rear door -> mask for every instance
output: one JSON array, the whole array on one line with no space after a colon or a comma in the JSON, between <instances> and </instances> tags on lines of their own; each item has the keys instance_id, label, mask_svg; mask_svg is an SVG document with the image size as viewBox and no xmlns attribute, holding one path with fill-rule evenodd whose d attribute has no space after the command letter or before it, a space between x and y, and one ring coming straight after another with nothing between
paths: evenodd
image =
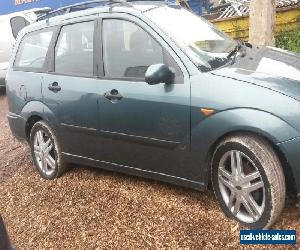
<instances>
[{"instance_id":1,"label":"rear door","mask_svg":"<svg viewBox=\"0 0 300 250\"><path fill-rule=\"evenodd\" d=\"M69 21L60 28L57 39L54 42L51 64L49 67L49 72L45 76L43 80L43 101L49 109L48 115L57 126L60 140L64 154L71 156L78 156L96 159L100 159L102 154L101 141L97 138L98 120L98 107L99 97L94 59L94 33L97 22L95 17L89 17L79 21Z\"/></svg>"},{"instance_id":2,"label":"rear door","mask_svg":"<svg viewBox=\"0 0 300 250\"><path fill-rule=\"evenodd\" d=\"M173 176L189 177L184 165L184 158L189 149L190 135L190 88L189 77L183 64L166 42L153 30L139 19L125 14L105 15L101 21L103 53L103 79L98 81L101 88L100 95L100 133L103 137L104 157L105 161L120 165L126 168L135 168L145 172L161 173ZM175 83L171 85L161 84L149 86L145 81L145 72L151 64L166 63L175 73Z\"/></svg>"}]
</instances>

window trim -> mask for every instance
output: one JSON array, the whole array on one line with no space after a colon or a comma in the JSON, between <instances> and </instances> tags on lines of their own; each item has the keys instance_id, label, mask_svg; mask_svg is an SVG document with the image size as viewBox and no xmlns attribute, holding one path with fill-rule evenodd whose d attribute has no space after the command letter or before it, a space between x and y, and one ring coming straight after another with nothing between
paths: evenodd
<instances>
[{"instance_id":1,"label":"window trim","mask_svg":"<svg viewBox=\"0 0 300 250\"><path fill-rule=\"evenodd\" d=\"M49 52L49 58L46 72L49 74L54 75L69 76L73 77L92 78L97 78L98 75L97 70L97 65L96 58L97 60L97 55L95 54L96 42L95 40L98 28L98 19L94 17L92 19L86 20L76 20L76 21L60 25L57 26L57 28L56 33L54 37L53 42L51 45L51 50L47 52ZM66 26L79 24L80 23L86 23L84 22L89 22L94 23L93 38L93 74L89 76L89 75L82 74L70 73L55 72L55 51L61 32L62 28Z\"/></svg>"},{"instance_id":2,"label":"window trim","mask_svg":"<svg viewBox=\"0 0 300 250\"><path fill-rule=\"evenodd\" d=\"M104 80L116 80L126 82L132 81L133 82L145 82L145 78L127 77L113 77L105 76L104 61L103 52L104 48L103 39L103 20L119 20L131 22L139 27L145 32L160 45L165 52L169 54L169 55L174 61L177 65L181 72L181 74L184 80L184 78L184 74L182 68L178 63L176 59L172 56L163 44L157 40L157 38L153 36L149 30L147 30L141 25L136 22L138 21L133 20L128 17L120 17L117 15L113 16L109 16L99 17L98 19L100 24L98 28L100 34L101 48L101 58L100 56L98 61L99 65L99 68L101 65L101 74L99 74L99 79ZM147 27L157 33L158 37L159 36L168 44L151 26L147 25L144 21L140 19L140 21L144 23ZM176 54L175 52L170 45L167 46ZM173 83L176 84L184 84L183 80L183 83ZM139 18L135 16L134 16L132 17ZM116 14L120 14L121 13L116 13ZM105 14L107 13L102 13Z\"/></svg>"},{"instance_id":3,"label":"window trim","mask_svg":"<svg viewBox=\"0 0 300 250\"><path fill-rule=\"evenodd\" d=\"M46 72L49 56L49 52L51 49L51 45L53 40L56 33L56 27L51 27L47 28L43 28L36 30L31 31L27 33L25 33L20 41L17 46L18 46L17 50L14 56L12 69L14 70L12 71L34 72L32 73L44 73ZM45 58L45 60L43 65L41 68L29 67L16 66L16 61L18 54L20 51L20 46L24 40L24 38L28 35L35 33L38 34L38 33L49 32L47 31L51 31L53 32L52 35Z\"/></svg>"}]
</instances>

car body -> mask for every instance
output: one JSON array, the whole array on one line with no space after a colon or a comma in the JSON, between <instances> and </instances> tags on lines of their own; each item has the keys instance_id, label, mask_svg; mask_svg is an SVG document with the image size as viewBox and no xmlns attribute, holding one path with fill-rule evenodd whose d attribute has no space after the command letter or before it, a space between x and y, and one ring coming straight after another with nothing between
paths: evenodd
<instances>
[{"instance_id":1,"label":"car body","mask_svg":"<svg viewBox=\"0 0 300 250\"><path fill-rule=\"evenodd\" d=\"M9 65L9 61L16 38L19 31L26 26L35 21L36 21L38 13L42 13L51 9L48 8L38 8L30 10L12 13L13 14L1 15L0 18L0 28L2 35L0 38L0 88L5 86L5 76Z\"/></svg>"},{"instance_id":2,"label":"car body","mask_svg":"<svg viewBox=\"0 0 300 250\"><path fill-rule=\"evenodd\" d=\"M29 140L38 170L44 178L52 179L60 175L61 169L43 172L42 166L47 160L42 152L50 144L58 145L53 152L53 165L58 166L65 162L79 163L168 182L198 190L206 190L218 151L230 146L232 158L241 151L246 165L253 165L256 171L267 171L258 178L263 179L267 176L268 182L259 196L273 195L273 179L278 181L280 205L273 211L274 204L268 201L260 203L264 208L269 207L277 217L284 205L285 182L300 193L300 155L298 151L300 147L300 98L299 55L273 48L257 47L242 45L231 40L204 20L177 6L154 3L136 3L131 5L117 3L46 19L31 25L21 31L14 50L7 76L7 93L9 108L8 120L11 130L18 139ZM262 221L244 217L243 210L237 219L248 226L259 228L269 227L274 221L270 216ZM211 38L192 44L187 43L195 36L188 31L199 28L199 24ZM26 46L37 53L36 60L29 58L22 59L22 52ZM220 187L220 196L232 194L218 183L216 188ZM41 42L39 46L29 44L31 39L36 41L37 35ZM194 21L200 23L186 30L185 21L190 25ZM270 164L265 163L263 157L271 157ZM151 59L157 52L162 59ZM238 192L241 188L240 184L235 184ZM46 133L39 137L39 130ZM126 48L135 48L134 53ZM83 30L85 35L77 37ZM74 47L73 53L67 52ZM247 197L239 193L240 198ZM263 159L257 164L256 159ZM253 144L255 149L248 148Z\"/></svg>"}]
</instances>

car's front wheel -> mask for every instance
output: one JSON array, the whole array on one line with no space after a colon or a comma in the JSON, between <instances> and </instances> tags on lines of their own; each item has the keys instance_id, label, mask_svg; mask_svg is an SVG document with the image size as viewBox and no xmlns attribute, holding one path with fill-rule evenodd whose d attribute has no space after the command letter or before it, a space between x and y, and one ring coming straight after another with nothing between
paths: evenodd
<instances>
[{"instance_id":1,"label":"car's front wheel","mask_svg":"<svg viewBox=\"0 0 300 250\"><path fill-rule=\"evenodd\" d=\"M60 176L66 170L66 165L63 161L61 155L60 146L58 141L53 131L49 125L44 121L40 121L34 124L31 130L30 137L30 143L31 151L35 166L38 171L43 178L48 179L54 179Z\"/></svg>"},{"instance_id":2,"label":"car's front wheel","mask_svg":"<svg viewBox=\"0 0 300 250\"><path fill-rule=\"evenodd\" d=\"M238 135L227 138L218 145L213 155L212 164L212 182L215 194L223 211L228 217L233 218L250 228L257 229L262 229L270 227L276 220L280 214L284 206L285 200L285 191L286 193L284 174L279 160L273 149L268 142L259 137L250 135Z\"/></svg>"}]
</instances>

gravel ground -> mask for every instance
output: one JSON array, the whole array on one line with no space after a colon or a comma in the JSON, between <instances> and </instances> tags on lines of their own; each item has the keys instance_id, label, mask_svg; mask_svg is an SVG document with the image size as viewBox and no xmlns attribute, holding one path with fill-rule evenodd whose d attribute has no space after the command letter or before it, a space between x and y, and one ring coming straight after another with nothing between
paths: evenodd
<instances>
[{"instance_id":1,"label":"gravel ground","mask_svg":"<svg viewBox=\"0 0 300 250\"><path fill-rule=\"evenodd\" d=\"M64 249L122 248L126 249L145 248L187 248L191 249L208 248L239 248L239 225L227 219L220 210L212 191L199 192L158 182L143 179L85 167L79 167L73 168L62 177L54 181L46 181L40 178L34 169L28 146L19 142L11 135L6 117L7 107L5 95L1 94L0 100L0 211L6 223L12 241L21 249L43 249L47 248ZM286 208L274 229L298 229L298 243L300 227L300 211L295 205L295 199L288 198ZM300 243L296 246L300 249Z\"/></svg>"}]
</instances>

